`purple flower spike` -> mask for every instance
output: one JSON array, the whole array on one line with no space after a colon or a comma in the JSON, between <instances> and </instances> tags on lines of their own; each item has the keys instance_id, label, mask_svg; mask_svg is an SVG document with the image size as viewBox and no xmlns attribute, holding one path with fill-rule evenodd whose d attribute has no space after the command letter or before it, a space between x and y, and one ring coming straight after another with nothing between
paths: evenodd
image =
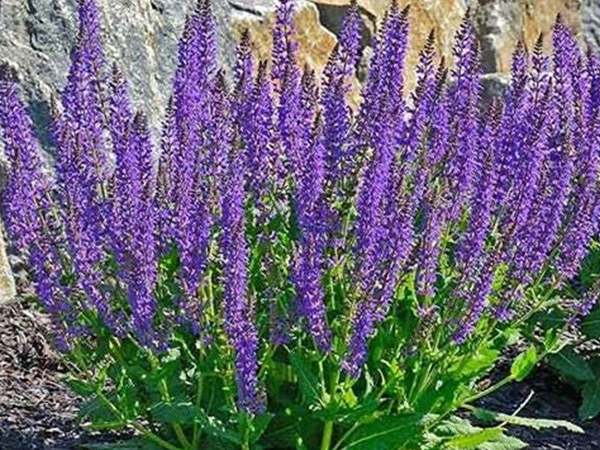
<instances>
[{"instance_id":1,"label":"purple flower spike","mask_svg":"<svg viewBox=\"0 0 600 450\"><path fill-rule=\"evenodd\" d=\"M273 139L274 135L274 103L268 75L266 62L261 62L258 68L258 73L250 96L247 115L242 125L241 133L246 147L246 159L248 167L248 173L253 175L248 180L249 189L259 201L266 194L269 186L274 183L279 162L278 156L274 151Z\"/></svg>"},{"instance_id":2,"label":"purple flower spike","mask_svg":"<svg viewBox=\"0 0 600 450\"><path fill-rule=\"evenodd\" d=\"M324 272L324 253L327 240L327 217L325 213L324 194L325 170L325 152L319 122L306 141L306 147L303 152L304 165L301 178L297 188L296 197L296 208L301 236L300 246L295 264L293 278L298 299L298 310L300 315L306 319L307 327L317 346L323 352L329 352L331 344L331 332L327 323L327 309L325 303L325 295L322 283Z\"/></svg>"},{"instance_id":3,"label":"purple flower spike","mask_svg":"<svg viewBox=\"0 0 600 450\"><path fill-rule=\"evenodd\" d=\"M247 290L248 275L247 271L248 261L248 251L245 232L244 160L234 153L228 170L223 198L221 223L223 229L221 245L224 263L224 299L223 304L224 324L230 344L234 347L238 393L238 405L240 409L252 413L257 412L261 406L258 391L258 332L254 323L254 309Z\"/></svg>"},{"instance_id":4,"label":"purple flower spike","mask_svg":"<svg viewBox=\"0 0 600 450\"><path fill-rule=\"evenodd\" d=\"M100 21L98 8L94 0L79 0L79 34L76 46L72 51L70 68L67 85L64 90L62 97L63 112L65 120L72 125L72 133L78 142L76 151L81 160L80 170L84 171L88 183L93 187L103 182L107 177L108 173L106 151L104 136L105 120L103 113L104 88L106 77L104 56L100 36Z\"/></svg>"},{"instance_id":5,"label":"purple flower spike","mask_svg":"<svg viewBox=\"0 0 600 450\"><path fill-rule=\"evenodd\" d=\"M489 264L482 269L475 284L473 289L468 294L466 300L467 309L465 318L463 318L456 333L453 338L455 343L460 344L464 343L473 332L477 325L487 306L487 301L488 297L491 292L494 275L493 265Z\"/></svg>"},{"instance_id":6,"label":"purple flower spike","mask_svg":"<svg viewBox=\"0 0 600 450\"><path fill-rule=\"evenodd\" d=\"M436 293L435 286L437 280L439 259L442 251L441 247L443 234L447 221L447 211L443 202L443 198L440 193L436 194L432 193L430 198L425 205L425 211L424 216L425 226L419 251L417 275L417 291L419 295L428 298L434 297Z\"/></svg>"},{"instance_id":7,"label":"purple flower spike","mask_svg":"<svg viewBox=\"0 0 600 450\"><path fill-rule=\"evenodd\" d=\"M63 218L69 246L69 251L77 277L77 285L85 294L89 301L89 306L95 308L107 325L114 323L107 298L100 290L101 273L99 267L105 256L104 227L101 217L102 209L96 197L96 188L95 183L89 181L94 179L88 170L80 152L81 135L74 131L75 124L69 121L55 109L53 120L53 136L57 147L56 162L57 179L60 187L59 196L64 216Z\"/></svg>"},{"instance_id":8,"label":"purple flower spike","mask_svg":"<svg viewBox=\"0 0 600 450\"><path fill-rule=\"evenodd\" d=\"M253 83L255 67L254 59L252 53L253 47L249 32L246 28L242 34L240 42L237 52L237 59L235 69L235 90L233 95L234 99L234 103L233 107L236 127L242 127L244 121L248 119L250 111L248 109L250 105L249 100L253 87Z\"/></svg>"},{"instance_id":9,"label":"purple flower spike","mask_svg":"<svg viewBox=\"0 0 600 450\"><path fill-rule=\"evenodd\" d=\"M130 179L129 184L134 185L132 195L136 195L135 202L135 210L129 212L136 217L130 222L136 227L133 231L133 238L131 243L135 264L130 270L133 277L131 288L136 291L131 298L134 315L134 325L139 334L145 336L152 333L152 322L156 304L153 293L157 278L157 256L154 236L155 230L154 200L155 178L152 148L146 116L138 114L134 120L130 146L135 156L138 168L138 180Z\"/></svg>"},{"instance_id":10,"label":"purple flower spike","mask_svg":"<svg viewBox=\"0 0 600 450\"><path fill-rule=\"evenodd\" d=\"M460 241L456 251L456 261L462 272L463 281L468 280L474 272L484 251L484 245L487 237L490 233L493 219L492 214L496 183L495 150L496 138L502 115L495 111L501 111L500 107L491 105L491 116L486 126L482 130L480 141L481 154L478 161L479 175L474 187L474 193L471 206L468 229Z\"/></svg>"},{"instance_id":11,"label":"purple flower spike","mask_svg":"<svg viewBox=\"0 0 600 450\"><path fill-rule=\"evenodd\" d=\"M51 222L51 211L55 206L50 197L52 186L44 171L43 157L34 135L33 128L24 104L19 97L16 71L6 64L0 64L0 129L2 133L5 155L9 161L8 180L2 194L3 217L10 239L28 259L32 268L37 294L45 309L53 318L55 322L60 322L61 314L69 310L60 287L60 265L54 242L47 224Z\"/></svg>"},{"instance_id":12,"label":"purple flower spike","mask_svg":"<svg viewBox=\"0 0 600 450\"><path fill-rule=\"evenodd\" d=\"M172 99L170 99L168 104L165 118L162 126L161 145L161 150L157 180L156 206L157 210L157 230L160 237L160 247L163 249L167 248L169 244L175 236L175 231L173 225L173 215L175 199L175 191L176 187L173 175L175 171L174 162L174 157L177 152L178 139L177 138L177 127Z\"/></svg>"},{"instance_id":13,"label":"purple flower spike","mask_svg":"<svg viewBox=\"0 0 600 450\"><path fill-rule=\"evenodd\" d=\"M176 246L179 252L181 267L179 277L184 297L181 303L182 311L196 311L194 317L185 318L194 323L201 319L202 309L198 295L198 291L207 261L207 253L213 219L210 208L211 197L207 184L207 171L210 166L208 155L200 149L206 145L206 129L211 120L208 106L213 94L214 76L216 68L215 27L211 9L208 1L201 0L193 14L188 20L178 49L179 59L174 82L174 112L177 135L176 142L174 146L172 183L173 203L172 223Z\"/></svg>"},{"instance_id":14,"label":"purple flower spike","mask_svg":"<svg viewBox=\"0 0 600 450\"><path fill-rule=\"evenodd\" d=\"M122 73L116 64L113 67L110 85L108 107L109 105L109 120L108 124L113 145L114 153L117 158L124 154L127 149L127 145L129 129L134 116L128 91L127 83Z\"/></svg>"},{"instance_id":15,"label":"purple flower spike","mask_svg":"<svg viewBox=\"0 0 600 450\"><path fill-rule=\"evenodd\" d=\"M285 85L290 83L292 74L295 77L296 56L298 45L294 40L295 26L293 21L294 5L294 0L280 0L276 16L276 21L273 33L272 66L271 71L271 75L276 87L276 93L281 96Z\"/></svg>"},{"instance_id":16,"label":"purple flower spike","mask_svg":"<svg viewBox=\"0 0 600 450\"><path fill-rule=\"evenodd\" d=\"M575 166L575 181L571 197L567 206L567 215L568 219L563 226L564 230L557 257L556 268L559 275L565 279L575 276L580 267L581 263L587 254L592 237L597 233L600 220L600 199L598 182L599 160L598 152L599 146L600 118L594 111L592 96L593 92L594 62L588 58L586 62L582 54L578 59L578 75L575 79L574 92L577 107L575 111L573 138Z\"/></svg>"},{"instance_id":17,"label":"purple flower spike","mask_svg":"<svg viewBox=\"0 0 600 450\"><path fill-rule=\"evenodd\" d=\"M408 159L413 160L416 156L423 139L423 134L426 128L430 123L436 102L437 86L439 82L436 75L436 68L434 63L435 53L434 45L435 43L435 33L431 31L424 48L420 54L419 63L416 70L418 78L417 86L413 95L413 101L414 105L411 111L411 116L410 125L408 128L408 136L404 139L409 149Z\"/></svg>"},{"instance_id":18,"label":"purple flower spike","mask_svg":"<svg viewBox=\"0 0 600 450\"><path fill-rule=\"evenodd\" d=\"M153 321L156 305L154 297L154 290L157 279L157 249L155 241L155 177L152 149L146 117L142 114L137 114L127 127L125 134L126 141L122 148L122 152L117 154L116 169L114 179L114 191L111 201L113 232L113 248L120 267L120 274L126 286L127 295L133 312L133 330L143 344L152 346L155 336Z\"/></svg>"},{"instance_id":19,"label":"purple flower spike","mask_svg":"<svg viewBox=\"0 0 600 450\"><path fill-rule=\"evenodd\" d=\"M363 94L363 102L359 113L357 135L354 139L359 147L367 145L374 145L372 141L377 138L379 132L378 127L380 123L386 123L393 127L393 132L391 146L395 145L405 131L405 125L403 119L405 108L403 97L404 81L404 58L407 49L409 25L408 18L409 8L400 11L395 0L386 16L380 33L374 45L374 54L370 69L368 81Z\"/></svg>"},{"instance_id":20,"label":"purple flower spike","mask_svg":"<svg viewBox=\"0 0 600 450\"><path fill-rule=\"evenodd\" d=\"M356 268L354 276L357 286L357 295L361 297L352 317L352 332L343 367L353 377L358 376L365 361L368 342L375 332L375 326L384 317L391 294L395 288L396 263L402 261L401 255L390 261L380 262L381 247L391 236L390 232L388 207L396 192L393 188L400 185L395 182L396 160L396 146L404 126L400 120L405 106L402 98L404 54L406 50L408 30L408 9L400 12L395 1L385 21L378 43L364 103L361 108L359 130L356 138L360 145L371 145L374 154L365 168L364 178L359 188L357 203L358 217L356 225ZM393 269L387 272L378 269L387 262ZM377 288L380 283L386 287L382 290ZM399 183L405 182L400 176Z\"/></svg>"},{"instance_id":21,"label":"purple flower spike","mask_svg":"<svg viewBox=\"0 0 600 450\"><path fill-rule=\"evenodd\" d=\"M324 72L324 87L321 102L323 106L324 136L324 143L327 152L328 166L328 182L334 191L344 173L344 168L349 166L350 162L346 160L348 156L348 150L345 145L350 131L352 113L346 98L351 88L350 77L354 75L359 56L362 22L359 12L357 2L353 0L344 21L338 44L331 55Z\"/></svg>"},{"instance_id":22,"label":"purple flower spike","mask_svg":"<svg viewBox=\"0 0 600 450\"><path fill-rule=\"evenodd\" d=\"M297 44L294 40L295 28L293 21L294 4L293 0L281 0L277 12L276 23L273 32L273 41L271 75L275 93L279 100L277 106L277 136L281 149L281 157L284 162L283 167L284 173L277 179L278 184L282 184L289 175L296 182L300 176L298 169L302 164L299 152L300 131L298 122L301 112L301 72L297 64Z\"/></svg>"},{"instance_id":23,"label":"purple flower spike","mask_svg":"<svg viewBox=\"0 0 600 450\"><path fill-rule=\"evenodd\" d=\"M477 143L478 110L482 88L480 78L479 47L471 21L469 13L467 13L456 36L453 52L457 62L452 74L455 80L449 91L452 113L451 131L451 150L450 159L447 170L447 175L449 183L448 188L451 194L449 215L451 219L455 220L459 218L463 207L467 204L471 194L477 155L476 147Z\"/></svg>"}]
</instances>

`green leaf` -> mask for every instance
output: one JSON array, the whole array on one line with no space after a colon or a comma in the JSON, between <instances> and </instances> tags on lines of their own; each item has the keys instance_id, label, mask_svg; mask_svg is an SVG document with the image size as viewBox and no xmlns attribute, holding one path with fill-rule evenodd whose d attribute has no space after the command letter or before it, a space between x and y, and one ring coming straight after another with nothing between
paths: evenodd
<instances>
[{"instance_id":1,"label":"green leaf","mask_svg":"<svg viewBox=\"0 0 600 450\"><path fill-rule=\"evenodd\" d=\"M588 255L584 261L578 277L580 280L583 288L587 290L592 287L594 283L598 280L598 269L600 266L600 246L597 241L593 241L590 245L590 250Z\"/></svg>"},{"instance_id":2,"label":"green leaf","mask_svg":"<svg viewBox=\"0 0 600 450\"><path fill-rule=\"evenodd\" d=\"M515 437L502 434L502 435L493 441L488 442L483 444L478 447L478 450L520 450L529 447L528 444Z\"/></svg>"},{"instance_id":3,"label":"green leaf","mask_svg":"<svg viewBox=\"0 0 600 450\"><path fill-rule=\"evenodd\" d=\"M581 327L583 332L587 338L591 339L595 339L600 338L600 308L597 308L589 315L582 320Z\"/></svg>"},{"instance_id":4,"label":"green leaf","mask_svg":"<svg viewBox=\"0 0 600 450\"><path fill-rule=\"evenodd\" d=\"M595 378L595 379L584 384L582 392L583 402L578 411L579 417L583 420L590 420L596 417L600 412L600 378Z\"/></svg>"},{"instance_id":5,"label":"green leaf","mask_svg":"<svg viewBox=\"0 0 600 450\"><path fill-rule=\"evenodd\" d=\"M343 450L387 450L401 447L410 442L417 443L424 438L422 423L423 415L412 414L414 415L386 416L374 421L359 427L355 433L351 435L348 443Z\"/></svg>"},{"instance_id":6,"label":"green leaf","mask_svg":"<svg viewBox=\"0 0 600 450\"><path fill-rule=\"evenodd\" d=\"M508 265L504 264L499 265L496 270L494 276L493 287L494 291L500 291L504 283L507 274L509 269Z\"/></svg>"},{"instance_id":7,"label":"green leaf","mask_svg":"<svg viewBox=\"0 0 600 450\"><path fill-rule=\"evenodd\" d=\"M537 352L535 347L531 346L529 349L522 353L516 358L511 367L511 376L515 381L519 382L525 379L533 369L537 363Z\"/></svg>"},{"instance_id":8,"label":"green leaf","mask_svg":"<svg viewBox=\"0 0 600 450\"><path fill-rule=\"evenodd\" d=\"M83 397L87 397L96 394L96 387L91 383L86 382L81 380L74 377L69 377L65 380L71 390L78 395Z\"/></svg>"},{"instance_id":9,"label":"green leaf","mask_svg":"<svg viewBox=\"0 0 600 450\"><path fill-rule=\"evenodd\" d=\"M295 450L309 450L308 448L301 437L297 437L297 438L295 441Z\"/></svg>"},{"instance_id":10,"label":"green leaf","mask_svg":"<svg viewBox=\"0 0 600 450\"><path fill-rule=\"evenodd\" d=\"M578 433L584 433L583 429L576 425L564 420L558 420L544 419L520 417L496 412L484 409L476 409L473 414L482 421L489 422L497 422L532 428L538 430L552 428L564 428L570 431Z\"/></svg>"},{"instance_id":11,"label":"green leaf","mask_svg":"<svg viewBox=\"0 0 600 450\"><path fill-rule=\"evenodd\" d=\"M414 407L415 411L425 413L435 410L444 410L451 407L455 404L456 400L460 393L461 388L464 388L464 382L450 379L448 380L441 380L437 383L434 384L422 393L417 403Z\"/></svg>"},{"instance_id":12,"label":"green leaf","mask_svg":"<svg viewBox=\"0 0 600 450\"><path fill-rule=\"evenodd\" d=\"M202 438L202 445L197 450L240 450L240 444L234 444L230 442L215 437L208 434Z\"/></svg>"},{"instance_id":13,"label":"green leaf","mask_svg":"<svg viewBox=\"0 0 600 450\"><path fill-rule=\"evenodd\" d=\"M97 395L94 395L80 404L78 413L80 417L89 419L92 423L92 427L97 428L116 428L125 427L127 424L122 417L118 417L115 413L107 408L103 402L99 399Z\"/></svg>"},{"instance_id":14,"label":"green leaf","mask_svg":"<svg viewBox=\"0 0 600 450\"><path fill-rule=\"evenodd\" d=\"M266 448L279 450L283 448L287 449L296 447L299 437L311 448L317 448L320 441L323 425L321 420L317 420L312 416L308 410L299 406L291 406L275 416L269 426L261 442Z\"/></svg>"},{"instance_id":15,"label":"green leaf","mask_svg":"<svg viewBox=\"0 0 600 450\"><path fill-rule=\"evenodd\" d=\"M475 431L480 429L475 427L466 419L455 416L451 416L440 423L434 428L435 435L445 437L452 437L456 435L467 434Z\"/></svg>"},{"instance_id":16,"label":"green leaf","mask_svg":"<svg viewBox=\"0 0 600 450\"><path fill-rule=\"evenodd\" d=\"M352 425L364 419L377 411L380 402L374 397L371 396L364 399L354 407L348 408L333 407L333 404L329 405L328 408L318 411L312 415L315 417L323 421L332 421L341 424L348 424Z\"/></svg>"},{"instance_id":17,"label":"green leaf","mask_svg":"<svg viewBox=\"0 0 600 450\"><path fill-rule=\"evenodd\" d=\"M234 431L227 428L221 421L214 417L205 415L199 420L203 430L209 435L222 440L227 441L234 444L241 445L242 441L238 433Z\"/></svg>"},{"instance_id":18,"label":"green leaf","mask_svg":"<svg viewBox=\"0 0 600 450\"><path fill-rule=\"evenodd\" d=\"M192 403L169 403L161 402L153 407L151 410L152 417L159 422L169 424L174 423L187 424L200 423L204 415L203 411Z\"/></svg>"},{"instance_id":19,"label":"green leaf","mask_svg":"<svg viewBox=\"0 0 600 450\"><path fill-rule=\"evenodd\" d=\"M337 423L353 424L359 421L372 414L377 410L379 403L374 397L370 397L365 400L361 402L354 408L340 410L334 419Z\"/></svg>"},{"instance_id":20,"label":"green leaf","mask_svg":"<svg viewBox=\"0 0 600 450\"><path fill-rule=\"evenodd\" d=\"M475 427L467 420L456 416L452 416L439 424L434 431L435 433L428 436L431 450L440 450L447 447L442 444L450 438L462 435L471 435L483 431L481 428ZM516 438L502 434L490 441L482 443L476 447L479 450L519 450L527 447L527 444Z\"/></svg>"},{"instance_id":21,"label":"green leaf","mask_svg":"<svg viewBox=\"0 0 600 450\"><path fill-rule=\"evenodd\" d=\"M308 361L299 353L293 353L290 358L291 363L295 371L301 391L309 405L310 404L317 403L320 398L318 387L319 385L319 381L317 375L312 372Z\"/></svg>"},{"instance_id":22,"label":"green leaf","mask_svg":"<svg viewBox=\"0 0 600 450\"><path fill-rule=\"evenodd\" d=\"M459 450L473 450L481 448L481 445L498 439L503 433L502 429L498 428L491 428L473 432L470 434L456 437L450 440L446 444L447 448Z\"/></svg>"},{"instance_id":23,"label":"green leaf","mask_svg":"<svg viewBox=\"0 0 600 450\"><path fill-rule=\"evenodd\" d=\"M461 369L460 373L456 374L462 379L469 379L475 378L491 369L500 354L498 350L487 348L483 348L470 358L467 363L462 366L462 369L459 361L454 365L453 370Z\"/></svg>"},{"instance_id":24,"label":"green leaf","mask_svg":"<svg viewBox=\"0 0 600 450\"><path fill-rule=\"evenodd\" d=\"M589 381L594 379L595 377L593 372L586 360L569 347L556 354L549 356L550 365L559 370L565 375L580 381Z\"/></svg>"},{"instance_id":25,"label":"green leaf","mask_svg":"<svg viewBox=\"0 0 600 450\"><path fill-rule=\"evenodd\" d=\"M237 432L227 428L223 423L216 418L206 415L202 409L190 403L169 403L161 402L151 410L152 417L156 420L162 423L170 424L174 423L185 424L199 423L204 431L213 436L236 444L240 444L242 440Z\"/></svg>"},{"instance_id":26,"label":"green leaf","mask_svg":"<svg viewBox=\"0 0 600 450\"><path fill-rule=\"evenodd\" d=\"M558 308L560 301L556 298L555 300L551 300L546 303L544 308L533 315L531 319L533 323L539 323L543 329L560 329L564 325L566 320L568 320L566 314L562 310Z\"/></svg>"},{"instance_id":27,"label":"green leaf","mask_svg":"<svg viewBox=\"0 0 600 450\"><path fill-rule=\"evenodd\" d=\"M546 331L544 339L544 347L548 354L555 354L560 352L568 345L569 341L563 338L562 334L559 329L560 327L551 328Z\"/></svg>"}]
</instances>

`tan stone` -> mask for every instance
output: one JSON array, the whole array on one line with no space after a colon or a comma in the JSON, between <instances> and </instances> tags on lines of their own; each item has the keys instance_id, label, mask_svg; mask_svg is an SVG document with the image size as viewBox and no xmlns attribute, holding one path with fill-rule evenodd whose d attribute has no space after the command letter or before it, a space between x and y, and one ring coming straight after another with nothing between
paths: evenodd
<instances>
[{"instance_id":1,"label":"tan stone","mask_svg":"<svg viewBox=\"0 0 600 450\"><path fill-rule=\"evenodd\" d=\"M488 73L509 73L512 53L518 40L523 39L528 48L532 48L541 32L545 35L546 50L551 50L551 30L559 12L575 32L579 33L581 29L578 0L480 0L473 8L471 15L482 45L483 70ZM434 29L436 37L435 45L439 56L443 56L448 64L453 64L452 48L455 34L467 10L467 4L475 4L466 0L398 0L399 7L403 8L410 4L410 29L409 48L406 60L406 91L413 89L416 79L415 67L418 61L419 53L423 47L430 31ZM347 7L351 0L312 0L299 2L296 15L298 31L300 65L307 63L318 71L323 68L336 41L335 35L324 27L319 18L318 8L329 6ZM247 17L234 23L239 33L246 26L252 33L257 46L257 53L262 58L268 58L271 46L271 30L274 20L274 11L270 11L266 19L256 20ZM367 26L373 34L391 3L387 0L357 0ZM340 15L346 9L339 8Z\"/></svg>"},{"instance_id":2,"label":"tan stone","mask_svg":"<svg viewBox=\"0 0 600 450\"><path fill-rule=\"evenodd\" d=\"M337 41L336 36L320 24L317 7L312 3L301 1L298 5L294 16L297 32L296 36L299 47L298 55L300 66L308 65L318 71L323 69ZM272 46L272 30L275 20L275 11L271 10L265 17L244 15L234 21L234 26L238 37L244 29L248 29L252 36L257 56L261 59L268 59Z\"/></svg>"},{"instance_id":3,"label":"tan stone","mask_svg":"<svg viewBox=\"0 0 600 450\"><path fill-rule=\"evenodd\" d=\"M449 64L453 64L452 47L455 33L460 25L469 4L473 6L472 16L482 45L485 72L509 73L512 53L519 39L523 39L528 48L532 48L541 32L545 35L544 43L547 50L551 50L551 30L559 13L576 33L581 33L581 24L579 10L579 0L481 0L477 2L465 0L398 0L401 9L410 4L410 36L406 76L407 89L412 89L415 81L415 66L418 61L418 56L432 28L436 34L436 48L439 55L444 57ZM388 0L358 0L359 7L380 21L392 2ZM350 0L313 0L316 4L341 6L348 5Z\"/></svg>"}]
</instances>

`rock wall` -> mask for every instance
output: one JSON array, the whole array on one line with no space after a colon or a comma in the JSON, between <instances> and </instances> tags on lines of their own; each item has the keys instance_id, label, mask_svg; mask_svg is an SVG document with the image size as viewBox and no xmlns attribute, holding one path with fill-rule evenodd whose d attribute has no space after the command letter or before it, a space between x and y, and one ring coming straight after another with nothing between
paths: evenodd
<instances>
[{"instance_id":1,"label":"rock wall","mask_svg":"<svg viewBox=\"0 0 600 450\"><path fill-rule=\"evenodd\" d=\"M585 37L588 43L594 47L600 53L600 2L597 0L582 0L581 10L582 20Z\"/></svg>"},{"instance_id":2,"label":"rock wall","mask_svg":"<svg viewBox=\"0 0 600 450\"><path fill-rule=\"evenodd\" d=\"M410 89L414 81L414 65L430 29L436 30L436 48L450 63L453 35L469 5L472 9L472 16L482 44L484 70L488 73L505 73L509 70L511 53L517 41L522 38L531 48L540 32L548 35L557 14L561 13L577 33L584 29L589 40L597 43L600 26L600 3L596 0L412 0L410 50L408 56L407 84ZM194 0L97 0L102 12L104 41L108 57L120 65L130 81L136 106L147 110L156 125L168 97L175 64L176 47L186 13L193 7ZM46 141L45 127L48 115L47 100L50 94L64 85L69 61L69 53L76 36L76 0L0 0L0 59L7 60L19 69L36 123ZM277 0L212 0L217 22L218 38L221 64L231 67L236 39L243 28L249 28L253 34L259 57L267 58L271 44L270 33ZM297 20L301 62L310 64L318 70L323 67L336 41L335 37L350 0L298 0ZM369 42L389 4L388 0L358 0L365 23L363 43L367 56ZM408 4L410 0L400 0L401 8ZM584 10L582 26L579 10Z\"/></svg>"},{"instance_id":3,"label":"rock wall","mask_svg":"<svg viewBox=\"0 0 600 450\"><path fill-rule=\"evenodd\" d=\"M561 13L577 33L585 32L585 38L600 46L600 0L412 0L410 50L408 54L407 90L414 85L414 66L429 31L435 28L437 50L451 62L453 35L469 6L472 10L472 15L482 46L484 67L489 91L497 91L506 80L512 51L517 41L522 38L530 48L541 32L548 35L557 14ZM171 90L171 81L175 66L176 47L186 14L193 6L196 0L97 0L103 16L104 41L108 58L118 63L130 81L135 105L149 113L153 125L157 126ZM48 143L48 101L50 94L64 85L69 62L69 53L77 34L76 13L76 0L0 0L0 60L7 60L19 70L41 141ZM213 0L218 32L219 58L224 66L231 67L237 38L243 28L249 28L253 34L258 55L262 58L268 57L276 0ZM319 70L323 67L332 48L350 0L298 0L297 19L301 63L307 63ZM364 60L370 55L369 43L389 3L385 0L358 0L365 23L363 32ZM367 66L363 60L359 72L359 79L365 79ZM0 244L0 279L3 269L2 248ZM410 0L400 0L400 6L404 7Z\"/></svg>"},{"instance_id":4,"label":"rock wall","mask_svg":"<svg viewBox=\"0 0 600 450\"><path fill-rule=\"evenodd\" d=\"M520 38L532 47L540 31L548 35L557 14L561 12L577 33L584 28L589 41L597 42L600 28L600 1L591 0L400 0L401 7L411 3L411 32L407 76L409 87L414 82L414 65L430 29L436 30L436 45L440 54L450 61L453 36L468 6L472 8L472 16L480 37L485 71L505 73L509 70L511 50ZM196 0L97 0L102 12L104 41L109 60L115 61L120 65L130 81L136 106L147 110L154 122L158 121L170 92L171 80L175 65L176 47L186 13L191 10ZM76 0L0 0L0 59L7 60L19 69L35 120L43 136L48 115L47 100L50 94L64 85L69 62L69 53L77 34L76 13ZM229 68L232 64L236 38L243 28L249 28L254 36L258 55L263 58L268 57L271 42L270 35L277 0L212 0L217 22L220 62ZM298 0L297 18L301 63L308 63L318 69L322 68L336 41L335 34L339 29L350 0ZM366 48L389 4L388 0L358 0L365 23L363 44ZM580 18L579 9L583 10L583 27Z\"/></svg>"}]
</instances>

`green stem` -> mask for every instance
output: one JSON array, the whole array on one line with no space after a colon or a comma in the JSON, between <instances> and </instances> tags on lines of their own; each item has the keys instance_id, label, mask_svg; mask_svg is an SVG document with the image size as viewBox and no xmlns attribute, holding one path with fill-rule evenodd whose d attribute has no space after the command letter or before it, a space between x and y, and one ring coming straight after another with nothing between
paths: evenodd
<instances>
[{"instance_id":1,"label":"green stem","mask_svg":"<svg viewBox=\"0 0 600 450\"><path fill-rule=\"evenodd\" d=\"M212 280L212 270L208 275L208 294L209 310L211 317L215 317L216 315L215 307L214 302L214 290Z\"/></svg>"},{"instance_id":2,"label":"green stem","mask_svg":"<svg viewBox=\"0 0 600 450\"><path fill-rule=\"evenodd\" d=\"M328 450L330 449L331 441L333 433L333 421L327 421L324 427L321 446L321 450Z\"/></svg>"},{"instance_id":3,"label":"green stem","mask_svg":"<svg viewBox=\"0 0 600 450\"><path fill-rule=\"evenodd\" d=\"M333 434L333 429L334 425L333 421L330 420L325 422L323 432L321 444L321 450L330 450L331 442ZM331 373L330 383L331 381L330 390L330 396L329 401L334 402L336 392L340 373L338 368Z\"/></svg>"},{"instance_id":4,"label":"green stem","mask_svg":"<svg viewBox=\"0 0 600 450\"><path fill-rule=\"evenodd\" d=\"M200 441L201 435L201 429L198 423L194 423L193 431L192 446L194 450L198 448L198 445ZM201 406L201 401L203 393L203 374L199 373L198 385L197 389L196 398L196 405L199 409Z\"/></svg>"},{"instance_id":5,"label":"green stem","mask_svg":"<svg viewBox=\"0 0 600 450\"><path fill-rule=\"evenodd\" d=\"M515 380L512 374L506 377L497 383L491 386L483 391L468 398L462 401L460 406L476 401L484 397L493 393L504 386ZM550 350L546 349L537 357L534 366L536 366L546 357ZM563 327L561 333L564 333L566 327Z\"/></svg>"},{"instance_id":6,"label":"green stem","mask_svg":"<svg viewBox=\"0 0 600 450\"><path fill-rule=\"evenodd\" d=\"M471 403L480 399L495 392L506 385L515 380L511 374L500 381L486 389L464 400L462 403L465 404Z\"/></svg>"},{"instance_id":7,"label":"green stem","mask_svg":"<svg viewBox=\"0 0 600 450\"><path fill-rule=\"evenodd\" d=\"M250 450L250 430L247 426L244 435L244 440L242 446L242 450Z\"/></svg>"},{"instance_id":8,"label":"green stem","mask_svg":"<svg viewBox=\"0 0 600 450\"><path fill-rule=\"evenodd\" d=\"M433 429L445 419L450 414L457 409L462 408L470 408L469 404L495 392L515 380L513 376L509 375L495 384L477 394L467 398L462 401L457 405L452 405L443 412L431 423L425 427L424 432L427 432ZM535 365L536 365L550 352L547 348L537 357ZM561 335L565 332L567 325L565 325L561 330ZM402 444L405 445L413 439L409 439ZM337 450L337 446L332 450ZM400 447L401 449L405 447Z\"/></svg>"},{"instance_id":9,"label":"green stem","mask_svg":"<svg viewBox=\"0 0 600 450\"><path fill-rule=\"evenodd\" d=\"M332 450L338 450L345 441L359 426L359 422L357 422L347 431L346 432L335 445Z\"/></svg>"},{"instance_id":10,"label":"green stem","mask_svg":"<svg viewBox=\"0 0 600 450\"><path fill-rule=\"evenodd\" d=\"M135 422L131 426L141 433L147 439L168 450L183 450L178 447L174 446L148 430L139 423Z\"/></svg>"},{"instance_id":11,"label":"green stem","mask_svg":"<svg viewBox=\"0 0 600 450\"><path fill-rule=\"evenodd\" d=\"M409 398L409 404L413 404L417 402L421 395L423 391L425 391L429 384L429 379L434 365L430 362L428 362L424 371L423 375L420 379L416 389L414 390L412 398Z\"/></svg>"},{"instance_id":12,"label":"green stem","mask_svg":"<svg viewBox=\"0 0 600 450\"><path fill-rule=\"evenodd\" d=\"M192 444L187 438L180 424L176 423L173 423L172 426L178 439L182 446L186 449L193 450Z\"/></svg>"},{"instance_id":13,"label":"green stem","mask_svg":"<svg viewBox=\"0 0 600 450\"><path fill-rule=\"evenodd\" d=\"M276 349L274 346L269 346L265 355L263 363L261 366L259 370L258 378L261 379L264 375L269 366L269 364L271 361L273 356L274 356Z\"/></svg>"}]
</instances>

